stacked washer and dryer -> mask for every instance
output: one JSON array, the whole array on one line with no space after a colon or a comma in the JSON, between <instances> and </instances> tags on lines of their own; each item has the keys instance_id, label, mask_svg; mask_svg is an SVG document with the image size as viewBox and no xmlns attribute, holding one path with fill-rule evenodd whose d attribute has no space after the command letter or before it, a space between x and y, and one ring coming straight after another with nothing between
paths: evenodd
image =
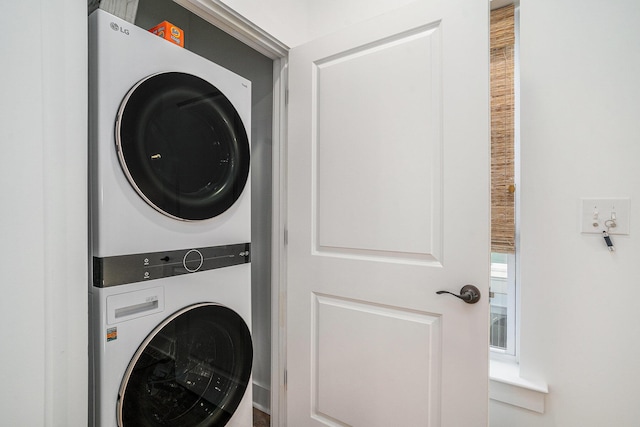
<instances>
[{"instance_id":1,"label":"stacked washer and dryer","mask_svg":"<svg viewBox=\"0 0 640 427\"><path fill-rule=\"evenodd\" d=\"M250 330L251 302L250 265L250 140L251 82L180 47L98 9L89 16L90 40L90 190L91 282L89 286L90 308L90 425L97 427L130 427L251 426L252 411L251 374L253 351Z\"/></svg>"}]
</instances>

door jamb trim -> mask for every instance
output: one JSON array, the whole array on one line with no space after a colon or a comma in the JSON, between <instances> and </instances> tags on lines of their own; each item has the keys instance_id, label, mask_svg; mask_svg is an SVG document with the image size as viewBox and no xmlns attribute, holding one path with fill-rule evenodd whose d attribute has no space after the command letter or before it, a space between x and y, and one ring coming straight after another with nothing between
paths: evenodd
<instances>
[{"instance_id":1,"label":"door jamb trim","mask_svg":"<svg viewBox=\"0 0 640 427\"><path fill-rule=\"evenodd\" d=\"M286 57L289 51L289 47L267 32L262 29L228 6L219 0L172 0L176 3L182 6L213 25L222 30L264 55L274 60Z\"/></svg>"}]
</instances>

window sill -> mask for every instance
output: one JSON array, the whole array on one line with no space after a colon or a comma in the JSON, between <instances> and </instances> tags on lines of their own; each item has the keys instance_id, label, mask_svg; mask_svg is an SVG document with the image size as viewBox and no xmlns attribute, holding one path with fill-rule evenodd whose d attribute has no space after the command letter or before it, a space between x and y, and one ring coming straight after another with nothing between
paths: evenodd
<instances>
[{"instance_id":1,"label":"window sill","mask_svg":"<svg viewBox=\"0 0 640 427\"><path fill-rule=\"evenodd\" d=\"M520 377L519 366L515 361L504 361L491 358L490 363L490 367L489 396L491 400L498 401L540 413L544 413L545 405L545 395L548 394L548 388L546 383L531 381Z\"/></svg>"}]
</instances>

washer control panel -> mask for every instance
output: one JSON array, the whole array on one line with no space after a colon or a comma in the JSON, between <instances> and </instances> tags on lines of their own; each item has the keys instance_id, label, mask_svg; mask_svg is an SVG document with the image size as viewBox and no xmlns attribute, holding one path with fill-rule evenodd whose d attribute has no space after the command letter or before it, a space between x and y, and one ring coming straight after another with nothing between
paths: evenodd
<instances>
[{"instance_id":1,"label":"washer control panel","mask_svg":"<svg viewBox=\"0 0 640 427\"><path fill-rule=\"evenodd\" d=\"M170 251L127 255L108 257L93 257L93 285L97 287L107 287L193 273L247 263L251 262L250 255L250 243L238 244Z\"/></svg>"}]
</instances>

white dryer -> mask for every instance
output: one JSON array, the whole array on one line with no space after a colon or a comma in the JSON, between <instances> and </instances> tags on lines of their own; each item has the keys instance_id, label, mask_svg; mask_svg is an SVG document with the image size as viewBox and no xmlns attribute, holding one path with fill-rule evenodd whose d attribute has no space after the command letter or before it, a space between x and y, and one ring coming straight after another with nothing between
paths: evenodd
<instances>
[{"instance_id":1,"label":"white dryer","mask_svg":"<svg viewBox=\"0 0 640 427\"><path fill-rule=\"evenodd\" d=\"M93 256L100 258L133 254L224 245L250 241L250 138L251 82L191 52L101 10L96 10L90 17L90 73L89 77L90 113L89 119L91 183L91 227Z\"/></svg>"},{"instance_id":2,"label":"white dryer","mask_svg":"<svg viewBox=\"0 0 640 427\"><path fill-rule=\"evenodd\" d=\"M90 309L90 424L97 427L223 426L244 427L251 425L252 404L251 373L253 354L250 332L251 295L250 272L250 130L251 84L246 79L129 23L98 9L89 16L89 110L91 279L89 285Z\"/></svg>"}]
</instances>

